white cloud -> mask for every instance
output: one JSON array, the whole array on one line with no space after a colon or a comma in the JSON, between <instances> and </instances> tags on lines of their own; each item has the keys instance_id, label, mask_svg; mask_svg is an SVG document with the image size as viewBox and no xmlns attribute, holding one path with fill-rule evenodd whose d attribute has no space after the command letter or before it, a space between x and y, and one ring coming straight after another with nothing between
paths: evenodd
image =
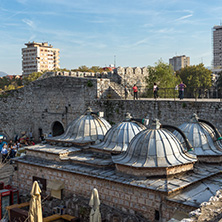
<instances>
[{"instance_id":1,"label":"white cloud","mask_svg":"<svg viewBox=\"0 0 222 222\"><path fill-rule=\"evenodd\" d=\"M193 16L193 14L188 14L190 15L183 16L175 20L178 21L183 20Z\"/></svg>"},{"instance_id":2,"label":"white cloud","mask_svg":"<svg viewBox=\"0 0 222 222\"><path fill-rule=\"evenodd\" d=\"M135 46L146 44L147 44L148 40L148 38L147 38L140 40L133 44Z\"/></svg>"},{"instance_id":3,"label":"white cloud","mask_svg":"<svg viewBox=\"0 0 222 222\"><path fill-rule=\"evenodd\" d=\"M29 39L28 41L34 41L36 37L36 35L34 33Z\"/></svg>"},{"instance_id":4,"label":"white cloud","mask_svg":"<svg viewBox=\"0 0 222 222\"><path fill-rule=\"evenodd\" d=\"M26 24L32 28L35 28L35 26L34 22L28 19L23 19L22 21Z\"/></svg>"}]
</instances>

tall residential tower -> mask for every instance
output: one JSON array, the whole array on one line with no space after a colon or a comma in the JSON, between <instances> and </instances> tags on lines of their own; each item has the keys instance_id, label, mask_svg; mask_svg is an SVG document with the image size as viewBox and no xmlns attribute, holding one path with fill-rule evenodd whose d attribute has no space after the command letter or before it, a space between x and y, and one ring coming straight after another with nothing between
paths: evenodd
<instances>
[{"instance_id":1,"label":"tall residential tower","mask_svg":"<svg viewBox=\"0 0 222 222\"><path fill-rule=\"evenodd\" d=\"M222 69L222 27L221 25L219 26L214 26L213 29L213 65L214 69Z\"/></svg>"},{"instance_id":2,"label":"tall residential tower","mask_svg":"<svg viewBox=\"0 0 222 222\"><path fill-rule=\"evenodd\" d=\"M182 68L187 67L185 66L190 66L190 57L187 57L184 55L180 56L176 56L170 59L169 60L169 65L170 63L173 67L174 71L177 71L181 69Z\"/></svg>"},{"instance_id":3,"label":"tall residential tower","mask_svg":"<svg viewBox=\"0 0 222 222\"><path fill-rule=\"evenodd\" d=\"M22 67L23 75L26 76L34 72L42 72L46 70L54 70L58 68L60 68L59 63L59 49L54 48L46 42L43 43L30 42L24 44L28 47L26 48L22 48Z\"/></svg>"}]
</instances>

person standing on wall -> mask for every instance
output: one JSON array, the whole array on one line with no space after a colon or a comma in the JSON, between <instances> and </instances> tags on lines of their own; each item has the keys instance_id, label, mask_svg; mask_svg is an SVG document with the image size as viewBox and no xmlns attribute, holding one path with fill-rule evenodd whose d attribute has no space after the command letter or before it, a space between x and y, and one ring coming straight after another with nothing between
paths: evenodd
<instances>
[{"instance_id":1,"label":"person standing on wall","mask_svg":"<svg viewBox=\"0 0 222 222\"><path fill-rule=\"evenodd\" d=\"M128 96L128 92L127 85L125 85L124 92L125 96L125 100L126 100Z\"/></svg>"},{"instance_id":2,"label":"person standing on wall","mask_svg":"<svg viewBox=\"0 0 222 222\"><path fill-rule=\"evenodd\" d=\"M138 99L138 89L135 83L133 87L134 95L134 100L137 99Z\"/></svg>"},{"instance_id":3,"label":"person standing on wall","mask_svg":"<svg viewBox=\"0 0 222 222\"><path fill-rule=\"evenodd\" d=\"M186 86L183 82L182 80L181 82L178 87L179 87L179 97L181 101L184 97L184 88L186 88Z\"/></svg>"},{"instance_id":4,"label":"person standing on wall","mask_svg":"<svg viewBox=\"0 0 222 222\"><path fill-rule=\"evenodd\" d=\"M153 88L154 98L157 99L158 97L158 91L159 89L156 83L155 82Z\"/></svg>"}]
</instances>

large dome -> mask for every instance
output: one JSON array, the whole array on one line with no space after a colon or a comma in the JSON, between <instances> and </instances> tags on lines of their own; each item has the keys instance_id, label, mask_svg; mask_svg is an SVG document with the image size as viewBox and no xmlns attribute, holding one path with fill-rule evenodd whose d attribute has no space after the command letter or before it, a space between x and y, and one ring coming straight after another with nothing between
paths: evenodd
<instances>
[{"instance_id":1,"label":"large dome","mask_svg":"<svg viewBox=\"0 0 222 222\"><path fill-rule=\"evenodd\" d=\"M112 157L114 162L120 171L130 172L137 175L161 175L172 174L187 170L193 168L193 162L197 161L194 156L187 153L184 149L182 145L179 141L171 132L166 129L161 129L160 125L158 120L155 120L151 129L145 130L136 135L131 142L126 152L116 156ZM186 167L177 167L184 165L190 165ZM171 172L170 168L174 168Z\"/></svg>"},{"instance_id":2,"label":"large dome","mask_svg":"<svg viewBox=\"0 0 222 222\"><path fill-rule=\"evenodd\" d=\"M91 146L90 145L91 148L101 150L105 152L118 153L126 151L128 147L130 142L136 134L137 134L141 131L146 129L146 127L142 124L136 121L130 120L133 118L128 114L127 113L126 119L122 122L117 124L110 128L106 135L105 136L104 141L99 144Z\"/></svg>"},{"instance_id":3,"label":"large dome","mask_svg":"<svg viewBox=\"0 0 222 222\"><path fill-rule=\"evenodd\" d=\"M89 107L85 112L85 114L76 119L68 125L67 129L64 134L55 137L49 138L47 138L47 141L63 142L68 143L72 143L82 145L89 144L95 142L101 142L104 138L104 136L111 126L105 119L100 117L96 114L92 112L92 111Z\"/></svg>"},{"instance_id":4,"label":"large dome","mask_svg":"<svg viewBox=\"0 0 222 222\"><path fill-rule=\"evenodd\" d=\"M215 133L213 129L207 124L202 122L199 122L196 114L193 114L189 122L181 124L179 127L184 133L193 147L194 149L193 151L195 155L200 156L220 156L222 155L222 151L217 146L214 142L213 139L215 139ZM181 142L183 142L183 139L180 134L176 131L174 133Z\"/></svg>"}]
</instances>

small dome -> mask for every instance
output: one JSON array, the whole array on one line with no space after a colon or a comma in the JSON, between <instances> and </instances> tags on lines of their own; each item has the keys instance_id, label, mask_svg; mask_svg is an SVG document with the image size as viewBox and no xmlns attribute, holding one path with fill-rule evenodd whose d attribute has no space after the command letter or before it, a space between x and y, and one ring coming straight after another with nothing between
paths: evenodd
<instances>
[{"instance_id":1,"label":"small dome","mask_svg":"<svg viewBox=\"0 0 222 222\"><path fill-rule=\"evenodd\" d=\"M98 141L102 141L104 138L104 136L111 126L105 119L98 116L94 113L93 114L90 108L88 108L85 113L85 114L76 119L68 125L67 129L64 134L55 137L47 138L47 141L51 141L62 142L72 143L81 145L82 144L86 144Z\"/></svg>"},{"instance_id":2,"label":"small dome","mask_svg":"<svg viewBox=\"0 0 222 222\"><path fill-rule=\"evenodd\" d=\"M158 120L156 120L153 125L151 129L144 130L135 136L131 142L126 152L116 156L112 157L114 162L121 171L130 172L126 168L126 166L133 168L139 168L148 169L147 173L143 170L141 171L141 175L163 175L181 172L186 170L184 169L178 169L171 172L166 172L168 168L192 163L191 169L193 166L193 162L195 162L196 158L188 153L184 150L182 145L176 137L169 131L165 129L160 129L160 124ZM135 174L140 175L140 172L136 172ZM149 169L153 171L149 172ZM134 170L131 170L133 174ZM160 171L157 170L159 167ZM165 169L163 172L163 167Z\"/></svg>"},{"instance_id":3,"label":"small dome","mask_svg":"<svg viewBox=\"0 0 222 222\"><path fill-rule=\"evenodd\" d=\"M124 152L128 147L130 142L136 134L137 134L141 131L147 129L144 125L140 123L135 121L130 121L131 117L128 115L125 121L122 122L117 124L110 128L105 137L103 142L99 144L91 146L91 148L97 149L109 152L115 153Z\"/></svg>"},{"instance_id":4,"label":"small dome","mask_svg":"<svg viewBox=\"0 0 222 222\"><path fill-rule=\"evenodd\" d=\"M193 114L189 122L181 124L179 127L184 133L193 147L194 149L193 151L195 155L200 156L215 156L222 155L222 151L215 146L213 139L215 137L215 133L213 129L208 125L206 123L200 122L199 123L198 118L196 114ZM176 131L174 133L181 142L183 142L183 139L181 135Z\"/></svg>"}]
</instances>

